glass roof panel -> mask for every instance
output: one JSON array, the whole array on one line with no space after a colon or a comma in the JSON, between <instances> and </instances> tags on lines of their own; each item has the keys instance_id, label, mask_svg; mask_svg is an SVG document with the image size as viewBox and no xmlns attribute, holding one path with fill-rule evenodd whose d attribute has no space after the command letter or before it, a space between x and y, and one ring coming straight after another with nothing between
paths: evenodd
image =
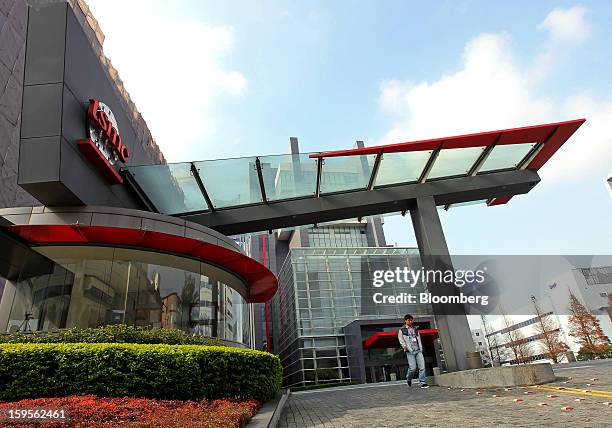
<instances>
[{"instance_id":1,"label":"glass roof panel","mask_svg":"<svg viewBox=\"0 0 612 428\"><path fill-rule=\"evenodd\" d=\"M516 168L518 165L536 144L537 143L525 143L521 144L498 145L494 147L478 172L487 172L512 168Z\"/></svg>"},{"instance_id":2,"label":"glass roof panel","mask_svg":"<svg viewBox=\"0 0 612 428\"><path fill-rule=\"evenodd\" d=\"M215 208L220 208L257 203L262 203L262 198L257 171L255 157L247 157L245 158L239 158L194 162L199 172L201 179L208 194Z\"/></svg>"},{"instance_id":3,"label":"glass roof panel","mask_svg":"<svg viewBox=\"0 0 612 428\"><path fill-rule=\"evenodd\" d=\"M439 154L428 176L428 179L432 179L462 175L466 175L474 164L484 149L484 147L471 147L469 148L442 149Z\"/></svg>"},{"instance_id":4,"label":"glass roof panel","mask_svg":"<svg viewBox=\"0 0 612 428\"><path fill-rule=\"evenodd\" d=\"M166 214L175 214L208 210L208 206L195 178L191 172L191 162L174 164L133 166L126 167L159 211ZM263 203L257 168L257 157L238 158L193 162L214 207L222 208ZM316 191L317 169L317 160L309 157L308 153L290 155L276 155L259 157L267 201L276 201L296 198L313 197ZM376 158L375 154L332 157L324 158L321 173L321 194L367 189ZM383 155L374 185L378 187L417 181L433 151L419 151L417 152L389 153ZM442 149L438 155L427 178L432 179L466 175L483 152L483 146L472 148ZM534 147L535 143L516 144L494 146L478 172L487 172L515 168Z\"/></svg>"},{"instance_id":5,"label":"glass roof panel","mask_svg":"<svg viewBox=\"0 0 612 428\"><path fill-rule=\"evenodd\" d=\"M416 152L385 153L381 161L374 186L380 186L397 184L409 182L417 182L433 151L420 151Z\"/></svg>"},{"instance_id":6,"label":"glass roof panel","mask_svg":"<svg viewBox=\"0 0 612 428\"><path fill-rule=\"evenodd\" d=\"M324 158L324 163L322 169L321 182L320 193L328 193L352 190L363 189L367 188L372 171L376 155L360 155L356 156L348 156Z\"/></svg>"},{"instance_id":7,"label":"glass roof panel","mask_svg":"<svg viewBox=\"0 0 612 428\"><path fill-rule=\"evenodd\" d=\"M266 192L266 196L269 201L302 197L314 196L316 189L316 159L309 158L309 154L296 154L294 155L283 155L263 156L259 158L262 166L262 173Z\"/></svg>"},{"instance_id":8,"label":"glass roof panel","mask_svg":"<svg viewBox=\"0 0 612 428\"><path fill-rule=\"evenodd\" d=\"M207 210L208 207L195 179L191 173L191 163L182 163L162 165L155 165L128 167L129 171L154 205L161 213L172 214L194 211Z\"/></svg>"}]
</instances>

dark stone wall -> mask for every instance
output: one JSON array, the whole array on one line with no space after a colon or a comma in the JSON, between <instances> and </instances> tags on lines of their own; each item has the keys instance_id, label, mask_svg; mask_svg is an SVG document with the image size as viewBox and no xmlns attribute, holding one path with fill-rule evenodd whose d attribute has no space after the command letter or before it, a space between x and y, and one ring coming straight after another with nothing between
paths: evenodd
<instances>
[{"instance_id":1,"label":"dark stone wall","mask_svg":"<svg viewBox=\"0 0 612 428\"><path fill-rule=\"evenodd\" d=\"M19 145L19 136L21 121L20 117L24 66L27 13L27 4L22 0L5 0L0 2L0 207L27 206L37 205L38 201L17 185L17 176Z\"/></svg>"}]
</instances>

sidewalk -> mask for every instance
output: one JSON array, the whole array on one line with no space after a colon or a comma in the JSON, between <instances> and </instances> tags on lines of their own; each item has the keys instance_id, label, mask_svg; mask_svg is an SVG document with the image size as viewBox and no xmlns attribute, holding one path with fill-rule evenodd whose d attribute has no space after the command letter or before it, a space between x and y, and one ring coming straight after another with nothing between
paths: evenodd
<instances>
[{"instance_id":1,"label":"sidewalk","mask_svg":"<svg viewBox=\"0 0 612 428\"><path fill-rule=\"evenodd\" d=\"M434 387L424 390L414 386L410 389L403 383L372 385L360 385L338 389L298 392L291 395L280 420L279 427L293 428L298 427L404 427L411 424L421 427L432 427L436 426L457 428L480 426L521 427L535 426L606 427L612 426L612 405L605 405L604 402L612 402L612 361L599 361L592 364L586 363L572 367L555 366L555 374L559 377L571 377L567 384L560 380L551 384L527 388L497 389L463 390ZM571 406L573 410L561 410L565 406Z\"/></svg>"}]
</instances>

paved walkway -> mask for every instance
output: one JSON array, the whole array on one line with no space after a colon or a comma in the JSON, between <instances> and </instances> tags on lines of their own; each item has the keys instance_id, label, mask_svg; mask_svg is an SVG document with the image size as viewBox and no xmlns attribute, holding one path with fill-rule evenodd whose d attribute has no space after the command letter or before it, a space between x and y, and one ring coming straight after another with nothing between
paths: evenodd
<instances>
[{"instance_id":1,"label":"paved walkway","mask_svg":"<svg viewBox=\"0 0 612 428\"><path fill-rule=\"evenodd\" d=\"M612 361L599 362L571 367L560 366L554 370L558 377L572 377L565 382L561 381L535 388L489 389L449 389L435 386L425 390L397 383L299 392L291 394L278 426L285 428L303 427L403 427L412 425L420 427L451 427L455 428L481 426L516 427L548 426L565 427L612 427L612 405L603 404L612 401ZM571 406L573 410L561 410L565 406ZM547 395L559 396L553 399ZM538 403L547 403L543 407ZM515 399L524 400L518 403Z\"/></svg>"}]
</instances>

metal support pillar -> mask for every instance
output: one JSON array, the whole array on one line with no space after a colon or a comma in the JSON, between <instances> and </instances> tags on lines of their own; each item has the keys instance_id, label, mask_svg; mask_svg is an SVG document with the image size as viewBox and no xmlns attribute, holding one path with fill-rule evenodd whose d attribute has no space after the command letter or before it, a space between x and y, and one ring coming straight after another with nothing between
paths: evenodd
<instances>
[{"instance_id":1,"label":"metal support pillar","mask_svg":"<svg viewBox=\"0 0 612 428\"><path fill-rule=\"evenodd\" d=\"M426 270L438 270L445 271L453 268L452 263L437 210L435 201L433 196L417 196L416 205L411 211L412 221L423 267ZM461 305L439 304L432 304L434 315L438 329L447 369L449 372L468 369L467 363L466 352L474 352L475 349L465 311ZM456 287L434 282L427 284L428 290L433 296L454 295L458 292Z\"/></svg>"}]
</instances>

